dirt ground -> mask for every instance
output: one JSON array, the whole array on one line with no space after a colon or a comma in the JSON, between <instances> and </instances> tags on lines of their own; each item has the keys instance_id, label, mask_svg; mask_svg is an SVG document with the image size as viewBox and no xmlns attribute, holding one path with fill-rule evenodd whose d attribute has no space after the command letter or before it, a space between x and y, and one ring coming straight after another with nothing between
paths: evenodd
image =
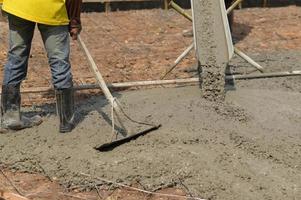
<instances>
[{"instance_id":1,"label":"dirt ground","mask_svg":"<svg viewBox=\"0 0 301 200\"><path fill-rule=\"evenodd\" d=\"M130 185L152 191L160 191L165 188L174 188L163 192L182 195L189 194L206 199L290 199L295 200L301 198L301 109L299 104L301 97L301 77L282 78L242 81L235 82L235 86L227 86L226 104L215 104L202 99L198 86L167 88L162 87L135 91L119 91L114 94L125 106L126 110L133 118L153 123L162 123L162 128L136 140L108 152L97 152L92 148L111 139L110 108L103 96L95 95L85 100L77 100L78 125L71 134L58 135L54 105L39 105L43 102L52 103L51 95L24 95L24 103L34 105L26 110L42 113L44 117L44 123L38 127L14 133L0 135L0 161L8 170L4 172L27 194L40 192L43 196L27 197L33 199L45 199L44 195L55 190L47 199L100 199L96 192L90 193L77 193L78 191L99 188L101 192L107 193L109 184L105 183L103 179ZM83 15L84 30L82 36L90 49L107 81L111 82L158 79L179 54L191 43L192 37L183 37L183 31L191 29L191 23L173 11L153 10L114 12L109 14L89 13ZM299 22L301 17L301 8L292 6L283 8L260 8L236 10L233 36L237 46L251 55L254 59L267 68L268 72L288 70L300 70L301 56L301 26ZM24 88L50 86L49 71L40 38L35 37L28 79L23 84ZM73 43L72 60L74 77L77 84L94 83L93 75L89 71L85 58L75 43ZM192 77L196 75L194 52L167 78ZM252 70L250 66L235 56L230 64L232 73L243 73ZM116 189L115 194L121 191L120 197L108 194L101 199L126 199L132 191L123 191ZM5 61L6 34L1 34L1 49L0 60L2 66ZM0 188L14 191L7 180L1 175ZM129 199L151 199L155 197L135 192ZM63 187L77 190L69 192L50 181L60 183ZM142 129L127 121L127 125L135 130ZM26 173L38 173L44 175L49 181L37 175L30 175ZM1 32L7 32L5 25L1 22ZM12 171L27 172L15 175Z\"/></svg>"},{"instance_id":2,"label":"dirt ground","mask_svg":"<svg viewBox=\"0 0 301 200\"><path fill-rule=\"evenodd\" d=\"M117 199L132 200L139 200L143 199L154 200L184 200L188 198L176 198L161 196L170 194L173 195L184 196L185 194L183 190L172 188L167 188L156 191L156 193L160 193L160 195L153 195L135 191L131 189L117 188L110 185L108 186L100 186L96 183L93 187L94 187L94 191L86 191L81 188L76 187L70 188L62 187L56 181L52 181L45 177L40 175L27 173L13 172L6 170L2 172L10 179L2 178L0 180L0 200L2 196L6 200L44 200L48 199L55 200L74 200L78 199L95 200L102 199L113 200ZM141 188L137 182L136 184L131 185L137 188ZM9 182L11 181L15 184L15 188L11 185ZM17 188L18 192L14 189L16 188Z\"/></svg>"},{"instance_id":3,"label":"dirt ground","mask_svg":"<svg viewBox=\"0 0 301 200\"><path fill-rule=\"evenodd\" d=\"M107 14L93 13L88 13L83 15L83 23L84 29L82 36L99 66L103 75L108 82L119 82L141 80L154 80L159 79L172 64L175 59L189 46L192 41L192 37L184 37L182 33L191 30L191 23L178 14L171 10L168 12L157 10L130 11L124 12L116 12ZM299 50L301 41L300 24L300 8L293 6L280 8L258 8L238 10L236 11L233 35L234 40L239 48L247 52L270 52L292 50ZM30 66L27 79L23 83L22 88L51 87L50 71L41 39L37 31L33 43L33 49L31 53ZM95 83L94 76L90 71L83 53L81 51L76 43L72 43L72 56L71 56L74 79L76 85ZM166 79L179 78L184 78L193 76L190 69L195 66L194 52L192 52L184 60ZM23 97L23 105L39 105L42 103L49 103L53 102L53 94L25 94ZM1 25L0 34L0 65L4 65L5 61L7 45L7 25L0 21ZM3 68L0 68L0 74L3 74ZM2 76L0 76L0 81L2 81Z\"/></svg>"}]
</instances>

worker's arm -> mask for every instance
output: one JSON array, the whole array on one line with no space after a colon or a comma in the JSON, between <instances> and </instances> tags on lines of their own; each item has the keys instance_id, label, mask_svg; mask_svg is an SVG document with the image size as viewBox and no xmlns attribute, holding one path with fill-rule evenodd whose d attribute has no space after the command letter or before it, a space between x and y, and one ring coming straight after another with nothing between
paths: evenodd
<instances>
[{"instance_id":1,"label":"worker's arm","mask_svg":"<svg viewBox=\"0 0 301 200\"><path fill-rule=\"evenodd\" d=\"M66 0L66 6L68 14L69 20L70 20L69 27L69 31L71 36L73 40L76 40L79 33L80 33L81 29L81 21L80 17L82 2L82 0Z\"/></svg>"}]
</instances>

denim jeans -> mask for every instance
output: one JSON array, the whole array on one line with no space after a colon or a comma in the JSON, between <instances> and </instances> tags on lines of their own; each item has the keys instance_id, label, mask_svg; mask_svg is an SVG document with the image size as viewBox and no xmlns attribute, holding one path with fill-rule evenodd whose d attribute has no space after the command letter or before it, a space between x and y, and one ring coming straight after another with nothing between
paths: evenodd
<instances>
[{"instance_id":1,"label":"denim jeans","mask_svg":"<svg viewBox=\"0 0 301 200\"><path fill-rule=\"evenodd\" d=\"M3 85L19 85L26 78L32 40L36 23L22 19L8 13L9 29L9 44L8 59L5 67L4 74ZM41 24L37 24L39 30L46 50L49 64L51 69L52 83L55 89L66 89L72 87L72 76L69 58L70 50L70 43L68 27L67 25L53 26Z\"/></svg>"}]
</instances>

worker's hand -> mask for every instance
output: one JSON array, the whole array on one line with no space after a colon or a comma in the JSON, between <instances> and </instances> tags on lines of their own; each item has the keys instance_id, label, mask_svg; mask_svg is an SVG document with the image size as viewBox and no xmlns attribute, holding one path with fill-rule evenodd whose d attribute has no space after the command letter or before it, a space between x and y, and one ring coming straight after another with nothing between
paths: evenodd
<instances>
[{"instance_id":1,"label":"worker's hand","mask_svg":"<svg viewBox=\"0 0 301 200\"><path fill-rule=\"evenodd\" d=\"M69 32L72 39L73 40L77 40L78 36L80 33L82 29L81 24L79 23L75 20L71 20L70 24L69 25Z\"/></svg>"},{"instance_id":2,"label":"worker's hand","mask_svg":"<svg viewBox=\"0 0 301 200\"><path fill-rule=\"evenodd\" d=\"M74 28L74 27L69 29L71 30L69 31L70 33L70 37L71 35L72 40L77 40L79 33L80 35L81 30L82 29L78 27Z\"/></svg>"}]
</instances>

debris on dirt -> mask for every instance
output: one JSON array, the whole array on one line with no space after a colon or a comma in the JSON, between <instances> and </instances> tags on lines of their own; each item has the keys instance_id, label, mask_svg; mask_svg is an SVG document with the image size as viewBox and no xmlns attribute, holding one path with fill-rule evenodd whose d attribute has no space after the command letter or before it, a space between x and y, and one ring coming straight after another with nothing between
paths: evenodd
<instances>
[{"instance_id":1,"label":"debris on dirt","mask_svg":"<svg viewBox=\"0 0 301 200\"><path fill-rule=\"evenodd\" d=\"M125 188L121 187L117 188L113 186L106 186L98 183L94 181L88 184L93 191L85 191L88 189L75 186L71 188L63 188L55 181L51 181L40 175L34 174L30 174L17 172L13 173L6 170L5 172L9 178L10 178L24 191L24 195L18 195L13 189L9 183L2 179L0 179L0 188L0 200L18 200L41 199L54 200L61 199L68 200L87 199L91 200L106 199L106 200L113 199L134 200L138 200L146 198L152 200L184 200L187 195L185 191L180 189L168 187L169 188L160 188L153 192L148 191L144 192L141 184L137 183Z\"/></svg>"}]
</instances>

